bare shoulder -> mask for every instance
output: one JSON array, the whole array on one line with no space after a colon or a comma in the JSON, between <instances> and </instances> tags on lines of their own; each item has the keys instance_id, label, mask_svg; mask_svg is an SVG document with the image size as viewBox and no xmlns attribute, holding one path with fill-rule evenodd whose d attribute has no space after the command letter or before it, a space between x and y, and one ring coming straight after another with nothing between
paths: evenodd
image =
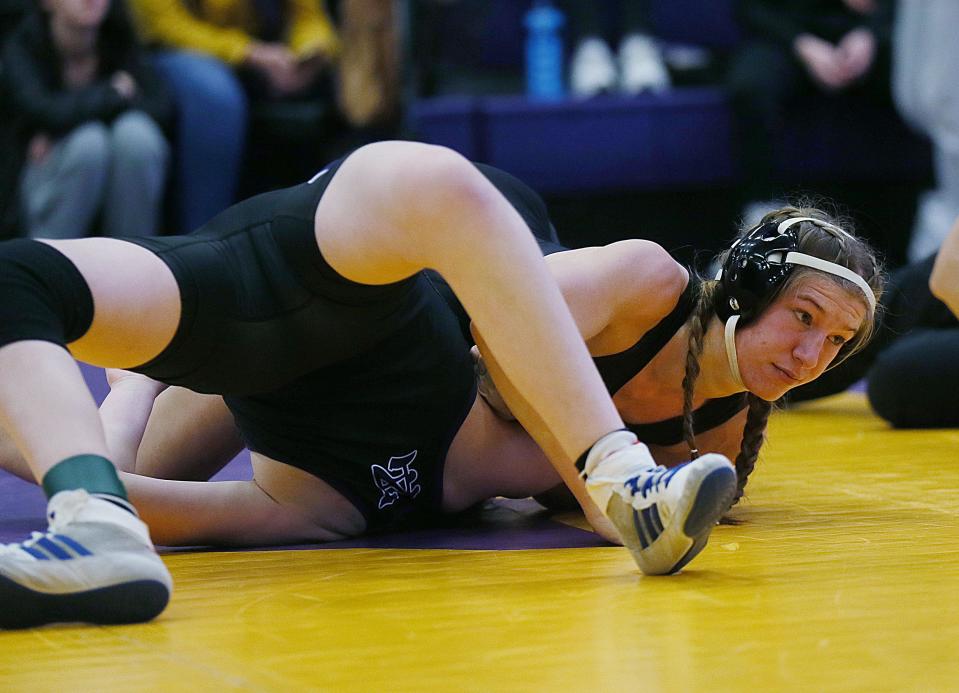
<instances>
[{"instance_id":1,"label":"bare shoulder","mask_svg":"<svg viewBox=\"0 0 959 693\"><path fill-rule=\"evenodd\" d=\"M683 266L676 262L662 246L650 241L638 239L629 239L605 246L603 250L607 254L612 280L617 288L618 305L631 315L655 318L665 316L674 308L689 280L688 272Z\"/></svg>"}]
</instances>

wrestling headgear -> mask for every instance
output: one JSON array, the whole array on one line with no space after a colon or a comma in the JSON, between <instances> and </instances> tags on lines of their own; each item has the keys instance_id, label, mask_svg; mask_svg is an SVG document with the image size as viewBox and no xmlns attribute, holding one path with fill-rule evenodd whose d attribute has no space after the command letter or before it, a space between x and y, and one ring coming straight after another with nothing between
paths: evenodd
<instances>
[{"instance_id":1,"label":"wrestling headgear","mask_svg":"<svg viewBox=\"0 0 959 693\"><path fill-rule=\"evenodd\" d=\"M764 298L776 291L797 265L807 266L842 278L855 283L862 292L869 306L871 314L875 312L876 300L873 291L862 277L844 266L798 251L799 239L793 226L804 221L810 221L840 237L852 237L840 228L821 220L808 217L792 217L780 222L771 221L758 225L734 243L717 277L721 284L715 303L715 310L724 323L733 315L739 315L746 320L751 319Z\"/></svg>"},{"instance_id":2,"label":"wrestling headgear","mask_svg":"<svg viewBox=\"0 0 959 693\"><path fill-rule=\"evenodd\" d=\"M861 276L844 266L798 251L799 241L794 225L804 221L810 221L840 238L854 238L839 227L822 220L809 217L791 217L780 222L768 221L756 226L733 244L716 278L720 283L714 305L717 314L725 325L724 341L730 370L737 383L745 390L740 374L734 336L739 319L752 319L762 302L779 288L797 265L807 266L847 280L857 285L866 299L871 314L875 314L876 300L872 289Z\"/></svg>"}]
</instances>

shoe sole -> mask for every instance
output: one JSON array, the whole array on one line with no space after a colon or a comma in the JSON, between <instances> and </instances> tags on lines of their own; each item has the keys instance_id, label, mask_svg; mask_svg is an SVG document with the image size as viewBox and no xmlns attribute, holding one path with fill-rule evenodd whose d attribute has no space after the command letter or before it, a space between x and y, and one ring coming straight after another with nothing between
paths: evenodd
<instances>
[{"instance_id":1,"label":"shoe sole","mask_svg":"<svg viewBox=\"0 0 959 693\"><path fill-rule=\"evenodd\" d=\"M683 499L679 505L679 517L684 517L681 527L672 523L645 549L638 539L641 523L638 511L614 494L607 512L617 527L628 526L635 528L637 536L621 532L624 543L632 554L642 572L648 575L667 575L677 573L706 547L712 529L724 513L730 507L736 491L736 474L731 466L723 465L706 473L695 487L695 493L690 499ZM678 541L690 546L677 561L668 563L669 558L660 556Z\"/></svg>"},{"instance_id":2,"label":"shoe sole","mask_svg":"<svg viewBox=\"0 0 959 693\"><path fill-rule=\"evenodd\" d=\"M63 594L49 594L31 590L5 577L0 575L0 601L3 605L0 615L0 628L7 629L29 628L56 622L80 622L105 625L138 623L151 620L161 613L169 602L170 591L164 583L153 580L138 580L77 593Z\"/></svg>"},{"instance_id":3,"label":"shoe sole","mask_svg":"<svg viewBox=\"0 0 959 693\"><path fill-rule=\"evenodd\" d=\"M706 547L712 529L731 505L737 488L737 479L735 471L731 468L720 468L708 473L700 485L691 509L683 527L683 534L693 539L693 545L667 574L673 574L679 571Z\"/></svg>"}]
</instances>

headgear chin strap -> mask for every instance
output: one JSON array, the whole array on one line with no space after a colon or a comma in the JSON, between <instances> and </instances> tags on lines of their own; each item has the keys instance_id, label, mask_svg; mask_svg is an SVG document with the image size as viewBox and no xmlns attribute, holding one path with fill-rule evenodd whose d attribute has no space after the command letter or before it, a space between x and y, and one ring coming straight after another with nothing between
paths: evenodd
<instances>
[{"instance_id":1,"label":"headgear chin strap","mask_svg":"<svg viewBox=\"0 0 959 693\"><path fill-rule=\"evenodd\" d=\"M735 329L741 315L733 315L725 323L724 341L728 365L735 385L743 390L747 389L741 378L735 341Z\"/></svg>"}]
</instances>

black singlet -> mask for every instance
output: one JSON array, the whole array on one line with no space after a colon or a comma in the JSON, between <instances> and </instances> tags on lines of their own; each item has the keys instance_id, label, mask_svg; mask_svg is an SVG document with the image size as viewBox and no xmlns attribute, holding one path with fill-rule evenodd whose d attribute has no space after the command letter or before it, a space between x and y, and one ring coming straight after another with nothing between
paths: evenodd
<instances>
[{"instance_id":1,"label":"black singlet","mask_svg":"<svg viewBox=\"0 0 959 693\"><path fill-rule=\"evenodd\" d=\"M651 361L685 323L694 308L696 285L691 272L691 278L673 310L631 347L620 353L593 358L610 394L615 394ZM711 429L729 420L747 406L746 393L737 393L726 397L708 400L698 409L693 412L694 431L698 434ZM626 423L643 443L667 446L683 442L682 427L682 416L645 424Z\"/></svg>"},{"instance_id":2,"label":"black singlet","mask_svg":"<svg viewBox=\"0 0 959 693\"><path fill-rule=\"evenodd\" d=\"M314 239L314 213L324 190L340 165L338 161L309 183L261 195L230 208L190 236L124 239L150 249L172 269L181 292L183 314L175 337L162 354L136 370L161 381L224 396L249 449L312 473L343 493L366 518L368 531L425 520L441 511L443 468L448 448L475 399L475 382L469 350L456 318L425 272L393 284L377 286L354 283L337 274L324 260Z\"/></svg>"}]
</instances>

